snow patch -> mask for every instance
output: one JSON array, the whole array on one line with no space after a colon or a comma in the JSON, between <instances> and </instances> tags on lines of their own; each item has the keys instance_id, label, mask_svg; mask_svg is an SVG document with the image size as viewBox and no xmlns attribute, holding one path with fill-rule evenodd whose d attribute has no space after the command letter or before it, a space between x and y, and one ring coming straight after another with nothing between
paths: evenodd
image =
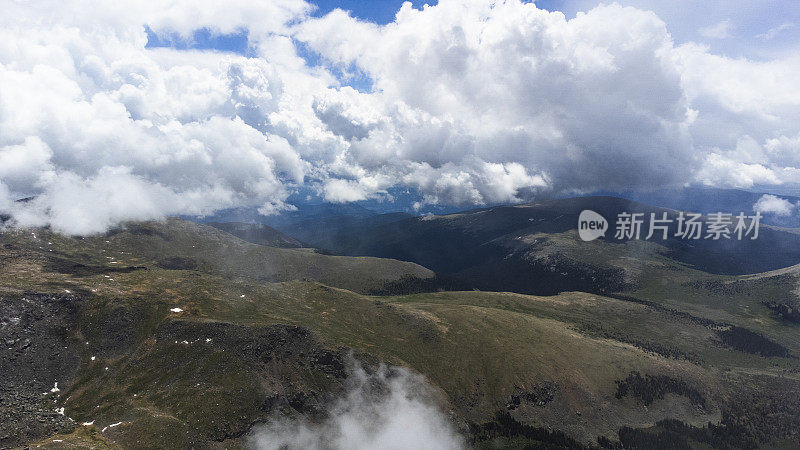
<instances>
[{"instance_id":1,"label":"snow patch","mask_svg":"<svg viewBox=\"0 0 800 450\"><path fill-rule=\"evenodd\" d=\"M116 422L118 423L111 424L105 427L101 430L101 432L105 432L108 429L116 427L122 424L124 422Z\"/></svg>"}]
</instances>

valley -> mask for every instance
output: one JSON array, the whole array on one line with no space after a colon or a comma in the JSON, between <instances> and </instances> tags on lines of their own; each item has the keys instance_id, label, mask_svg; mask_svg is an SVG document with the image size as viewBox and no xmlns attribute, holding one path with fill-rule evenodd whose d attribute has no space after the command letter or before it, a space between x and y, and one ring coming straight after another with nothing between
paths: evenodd
<instances>
[{"instance_id":1,"label":"valley","mask_svg":"<svg viewBox=\"0 0 800 450\"><path fill-rule=\"evenodd\" d=\"M793 268L747 275L706 272L686 263L697 255L676 259L669 247L647 242L580 242L556 209L517 207L422 219L391 232L379 227L387 249L407 248L418 253L399 255L396 250L373 256L330 256L305 248L279 248L249 243L213 227L180 220L132 223L104 235L72 239L42 229L5 231L0 236L0 293L4 307L3 374L23 364L36 374L4 379L2 405L12 405L13 428L25 423L44 423L20 434L3 431L2 446L32 444L58 447L65 442L88 448L181 446L201 448L248 447L251 427L275 417L323 418L329 405L346 390L349 355L374 371L382 362L421 373L438 395L436 402L471 446L486 448L533 445L573 448L588 446L652 448L680 441L691 447L749 448L758 445L792 448L797 439L800 391L800 325L775 305L796 308L800 271ZM492 290L491 278L498 284L515 277L525 283ZM52 340L34 345L31 333L53 335ZM529 280L521 275L532 267L545 267ZM12 395L27 395L22 409ZM768 264L756 258L747 263L761 267ZM514 256L499 258L499 248ZM464 253L446 253L460 246Z\"/></svg>"}]
</instances>

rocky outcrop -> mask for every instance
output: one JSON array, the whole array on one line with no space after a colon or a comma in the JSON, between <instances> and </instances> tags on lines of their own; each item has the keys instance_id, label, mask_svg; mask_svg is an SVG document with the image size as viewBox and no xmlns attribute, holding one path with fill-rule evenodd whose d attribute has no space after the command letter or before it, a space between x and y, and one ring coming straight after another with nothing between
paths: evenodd
<instances>
[{"instance_id":1,"label":"rocky outcrop","mask_svg":"<svg viewBox=\"0 0 800 450\"><path fill-rule=\"evenodd\" d=\"M29 441L73 429L74 423L65 416L62 409L57 407L56 400L63 387L73 379L79 364L79 343L71 338L83 299L73 295L41 294L6 295L0 296L0 416L0 448L15 447Z\"/></svg>"}]
</instances>

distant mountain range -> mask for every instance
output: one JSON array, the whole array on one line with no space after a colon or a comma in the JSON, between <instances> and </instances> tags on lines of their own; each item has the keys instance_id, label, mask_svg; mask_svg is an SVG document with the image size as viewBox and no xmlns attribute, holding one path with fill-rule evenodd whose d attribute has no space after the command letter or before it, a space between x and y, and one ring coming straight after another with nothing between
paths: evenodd
<instances>
[{"instance_id":1,"label":"distant mountain range","mask_svg":"<svg viewBox=\"0 0 800 450\"><path fill-rule=\"evenodd\" d=\"M800 232L761 224L758 239L707 239L708 215L702 218L704 230L700 240L676 237L678 211L606 195L547 200L524 204L475 209L441 216L414 216L404 213L377 214L356 205L331 205L302 209L285 215L267 218L283 233L309 246L348 256L369 256L413 262L436 271L441 288L476 289L546 295L575 290L599 293L626 291L641 286L656 267L669 266L678 271L694 270L723 275L739 275L769 271L800 264ZM702 212L733 211L725 205L737 205L750 216L753 208L745 209L745 205L761 197L757 194L729 190L718 192L714 199L698 197L715 191L699 191L697 196L686 195L683 200L674 200L672 205L687 204L690 210ZM592 242L582 242L577 234L578 216L583 209L595 211L608 219L610 229L603 238ZM618 213L642 213L641 240L616 239L614 227ZM671 220L665 241L659 233L646 242L651 214ZM230 224L222 227L236 230L232 233L249 241L245 235L264 233L264 225ZM402 292L410 288L407 284L397 286ZM668 199L666 193L650 194Z\"/></svg>"},{"instance_id":2,"label":"distant mountain range","mask_svg":"<svg viewBox=\"0 0 800 450\"><path fill-rule=\"evenodd\" d=\"M443 216L411 217L401 214L379 215L350 220L335 216L308 219L285 225L283 231L312 245L343 255L391 258L418 263L439 273L468 281L472 287L490 290L510 290L523 293L546 294L571 290L602 292L621 289L630 282L630 274L655 261L668 261L679 266L719 274L745 274L772 270L800 263L800 235L793 231L761 225L758 239L707 239L687 240L677 237L676 211L613 197L583 197L536 202L527 204L476 209ZM650 212L661 218L665 212L672 222L666 240L654 239L643 243L614 238L614 219L622 212L643 213L642 240L647 236ZM577 235L578 214L585 209L596 211L609 220L611 229L604 239L593 242L582 242Z\"/></svg>"},{"instance_id":3,"label":"distant mountain range","mask_svg":"<svg viewBox=\"0 0 800 450\"><path fill-rule=\"evenodd\" d=\"M702 187L688 187L682 189L660 190L649 192L626 192L610 194L620 197L651 205L685 211L699 212L705 214L717 212L723 212L736 213L743 212L748 214L753 212L753 205L765 194L735 189L725 189ZM800 215L780 216L768 213L763 219L764 223L777 226L795 228L800 227ZM776 194L776 196L796 205L800 202L800 197Z\"/></svg>"},{"instance_id":4,"label":"distant mountain range","mask_svg":"<svg viewBox=\"0 0 800 450\"><path fill-rule=\"evenodd\" d=\"M289 236L267 225L236 222L228 222L224 223L212 222L205 223L218 229L222 230L248 242L271 247L286 248L296 248L309 247L300 241Z\"/></svg>"},{"instance_id":5,"label":"distant mountain range","mask_svg":"<svg viewBox=\"0 0 800 450\"><path fill-rule=\"evenodd\" d=\"M315 424L331 415L348 393L354 358L371 374L382 365L402 366L432 386L431 408L438 404L473 448L731 448L796 448L800 419L799 264L796 231L766 227L757 241L721 243L606 239L585 242L577 237L577 216L585 208L611 219L619 212L676 212L612 196L540 200L522 205L491 207L438 216L379 215L356 208L333 206L283 217L282 232L254 223L216 224L220 229L183 220L130 223L102 235L70 238L42 228L0 231L0 443L0 447L87 448L253 448L257 428L299 419ZM394 255L398 259L326 255L304 246L324 243L340 253ZM294 226L311 240L286 237ZM376 384L375 396L386 390Z\"/></svg>"},{"instance_id":6,"label":"distant mountain range","mask_svg":"<svg viewBox=\"0 0 800 450\"><path fill-rule=\"evenodd\" d=\"M409 206L408 202L400 201L396 203L365 201L342 204L297 202L297 210L283 212L277 215L265 216L259 213L256 208L242 208L221 211L211 216L190 219L206 223L213 222L220 223L233 222L266 224L305 242L312 242L320 240L332 229L346 229L359 225L368 219L383 223L401 220L416 216L425 215ZM736 189L725 189L706 187L687 187L680 189L658 190L646 192L637 191L617 192L597 192L589 195L594 196L611 196L631 200L652 206L706 214L715 212L744 213L753 213L753 205L765 194ZM780 227L800 228L800 214L785 216L767 214L762 218L763 223ZM800 197L777 194L773 194L794 204L800 203ZM439 208L439 215L459 212L464 208ZM571 197L541 196L534 201L552 200ZM485 207L505 206L498 204Z\"/></svg>"}]
</instances>

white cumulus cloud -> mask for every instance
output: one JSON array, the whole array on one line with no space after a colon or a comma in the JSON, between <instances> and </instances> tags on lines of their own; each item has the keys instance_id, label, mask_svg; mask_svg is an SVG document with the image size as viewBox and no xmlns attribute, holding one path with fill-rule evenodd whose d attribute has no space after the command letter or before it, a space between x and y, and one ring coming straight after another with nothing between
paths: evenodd
<instances>
[{"instance_id":1,"label":"white cumulus cloud","mask_svg":"<svg viewBox=\"0 0 800 450\"><path fill-rule=\"evenodd\" d=\"M80 0L28 2L0 0L4 13L0 20L0 210L18 225L48 225L67 234L95 233L125 220L157 218L175 214L207 214L222 208L253 207L267 215L291 208L290 195L304 188L327 201L392 200L391 188L412 188L426 204L474 205L521 201L542 190L561 192L666 187L695 183L740 187L800 182L797 139L800 134L800 57L756 61L713 54L701 44L675 45L665 23L654 13L615 4L599 6L570 19L519 0L446 0L419 10L405 2L392 23L381 25L360 21L337 9L322 17L309 16L314 7L303 0L240 1L226 2L169 0L99 3ZM247 33L248 56L215 51L147 47L147 27L156 34L188 40L200 28L215 34ZM354 77L368 80L370 88L361 91L342 85ZM319 65L311 65L300 55L316 54ZM33 196L35 201L17 204L13 200Z\"/></svg>"},{"instance_id":2,"label":"white cumulus cloud","mask_svg":"<svg viewBox=\"0 0 800 450\"><path fill-rule=\"evenodd\" d=\"M764 194L753 206L753 210L765 214L774 214L778 216L791 216L797 207L798 206L785 199L775 196L776 195Z\"/></svg>"}]
</instances>

